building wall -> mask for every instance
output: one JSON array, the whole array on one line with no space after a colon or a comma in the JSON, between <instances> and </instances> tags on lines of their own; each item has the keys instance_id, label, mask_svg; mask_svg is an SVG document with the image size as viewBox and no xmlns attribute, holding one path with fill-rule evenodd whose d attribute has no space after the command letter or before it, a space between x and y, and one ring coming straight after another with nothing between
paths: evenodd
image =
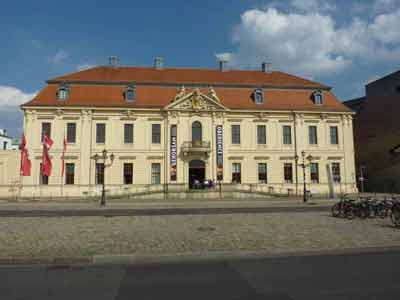
<instances>
[{"instance_id":1,"label":"building wall","mask_svg":"<svg viewBox=\"0 0 400 300\"><path fill-rule=\"evenodd\" d=\"M358 177L360 177L360 170L362 166L367 177L364 186L366 191L371 192L400 192L400 177L396 175L400 169L400 161L394 157L391 151L394 147L400 145L400 125L398 118L400 111L400 73L399 71L366 85L366 96L363 102L363 109L358 111L354 119L356 149L357 169Z\"/></svg>"},{"instance_id":2,"label":"building wall","mask_svg":"<svg viewBox=\"0 0 400 300\"><path fill-rule=\"evenodd\" d=\"M20 155L19 151L11 150L1 150L0 153L0 198L7 197L13 197L17 196L20 190L20 182L19 171Z\"/></svg>"},{"instance_id":3,"label":"building wall","mask_svg":"<svg viewBox=\"0 0 400 300\"><path fill-rule=\"evenodd\" d=\"M224 170L223 183L231 183L232 163L241 163L242 173L242 185L252 184L256 188L263 191L286 194L290 193L302 193L302 170L299 166L296 173L296 154L300 157L303 150L314 157L319 166L320 183L310 184L309 167L306 171L307 188L316 193L346 192L351 193L356 192L355 182L354 151L351 114L333 113L252 112L247 111L209 112L144 110L94 109L75 109L57 110L36 108L25 110L24 126L30 155L32 162L32 176L23 178L22 197L39 197L78 196L100 193L100 187L95 185L95 163L93 156L105 149L116 156L112 165L106 169L106 179L107 189L113 194L144 190L151 184L151 163L161 163L161 184L169 183L171 188L178 185L182 188L188 188L188 164L191 159L203 159L206 164L206 178L216 179L216 168L215 131L216 125L223 125L224 141ZM50 151L53 165L52 175L49 179L49 185L40 185L40 165L42 153L41 138L41 122L51 122L51 137L55 143ZM68 144L65 163L75 163L75 185L63 185L64 180L61 176L61 160L63 140L68 122L74 122L77 126L77 138L75 144ZM183 142L191 140L191 123L197 120L201 122L203 130L203 140L210 142L211 146L209 154L189 153L185 155L181 148ZM169 129L172 124L176 124L178 129L177 136L178 144L177 181L171 182L169 174ZM123 186L123 162L132 162L134 167L133 185ZM134 123L134 144L123 144L123 123ZM257 162L267 162L268 170L268 184L258 184ZM257 145L256 124L265 124L267 128L267 145ZM340 162L342 180L340 184L332 183L330 169L332 162ZM96 144L96 123L106 123L106 144ZM231 124L241 124L241 145L231 145ZM151 126L154 122L161 124L161 143L157 145L151 143ZM293 164L293 184L284 183L283 166L286 161ZM318 127L318 145L308 145L308 128L311 124ZM283 145L282 125L292 126L292 145ZM330 145L330 126L339 126L339 145Z\"/></svg>"}]
</instances>

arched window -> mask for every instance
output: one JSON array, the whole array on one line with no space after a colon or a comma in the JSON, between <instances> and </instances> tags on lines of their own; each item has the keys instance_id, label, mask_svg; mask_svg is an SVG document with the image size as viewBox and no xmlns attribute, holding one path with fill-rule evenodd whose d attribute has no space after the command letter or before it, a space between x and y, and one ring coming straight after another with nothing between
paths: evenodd
<instances>
[{"instance_id":1,"label":"arched window","mask_svg":"<svg viewBox=\"0 0 400 300\"><path fill-rule=\"evenodd\" d=\"M125 88L125 94L124 92L125 97L125 101L130 102L134 101L136 97L136 87L133 85L131 85Z\"/></svg>"},{"instance_id":2,"label":"arched window","mask_svg":"<svg viewBox=\"0 0 400 300\"><path fill-rule=\"evenodd\" d=\"M192 123L192 142L201 142L202 140L202 126L200 122L198 121L196 121Z\"/></svg>"},{"instance_id":3,"label":"arched window","mask_svg":"<svg viewBox=\"0 0 400 300\"><path fill-rule=\"evenodd\" d=\"M314 104L321 105L323 104L323 95L322 91L318 90L313 93L313 98Z\"/></svg>"},{"instance_id":4,"label":"arched window","mask_svg":"<svg viewBox=\"0 0 400 300\"><path fill-rule=\"evenodd\" d=\"M65 84L61 84L59 88L58 89L57 94L57 98L60 100L67 100L69 95L69 89L67 85Z\"/></svg>"},{"instance_id":5,"label":"arched window","mask_svg":"<svg viewBox=\"0 0 400 300\"><path fill-rule=\"evenodd\" d=\"M262 104L264 101L264 94L262 89L260 88L258 88L254 90L253 94L254 102L257 104Z\"/></svg>"}]
</instances>

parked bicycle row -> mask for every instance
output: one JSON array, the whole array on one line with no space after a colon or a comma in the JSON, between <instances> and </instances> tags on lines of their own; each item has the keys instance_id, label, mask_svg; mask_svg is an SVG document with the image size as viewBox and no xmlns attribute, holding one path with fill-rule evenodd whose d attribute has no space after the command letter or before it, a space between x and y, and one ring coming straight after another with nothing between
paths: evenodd
<instances>
[{"instance_id":1,"label":"parked bicycle row","mask_svg":"<svg viewBox=\"0 0 400 300\"><path fill-rule=\"evenodd\" d=\"M331 210L333 217L341 217L349 219L354 219L356 216L362 219L369 218L373 218L378 217L383 218L390 217L394 225L400 227L400 198L392 197L387 197L383 199L380 199L372 197L359 197L356 199L350 199L347 195L343 195L340 200L340 201L333 205Z\"/></svg>"}]
</instances>

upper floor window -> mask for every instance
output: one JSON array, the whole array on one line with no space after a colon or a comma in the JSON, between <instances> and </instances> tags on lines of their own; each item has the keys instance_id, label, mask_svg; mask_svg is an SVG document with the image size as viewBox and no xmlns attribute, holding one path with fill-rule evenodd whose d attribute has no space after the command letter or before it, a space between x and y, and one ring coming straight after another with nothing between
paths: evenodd
<instances>
[{"instance_id":1,"label":"upper floor window","mask_svg":"<svg viewBox=\"0 0 400 300\"><path fill-rule=\"evenodd\" d=\"M97 123L96 126L96 143L101 143L101 144L105 143L106 129L106 125L103 123Z\"/></svg>"},{"instance_id":2,"label":"upper floor window","mask_svg":"<svg viewBox=\"0 0 400 300\"><path fill-rule=\"evenodd\" d=\"M257 144L266 144L266 126L264 125L257 125Z\"/></svg>"},{"instance_id":3,"label":"upper floor window","mask_svg":"<svg viewBox=\"0 0 400 300\"><path fill-rule=\"evenodd\" d=\"M67 85L66 84L62 84L58 89L57 94L57 98L60 100L67 100L69 96L69 89Z\"/></svg>"},{"instance_id":4,"label":"upper floor window","mask_svg":"<svg viewBox=\"0 0 400 300\"><path fill-rule=\"evenodd\" d=\"M132 144L134 139L134 125L131 123L128 123L124 124L124 143L127 144Z\"/></svg>"},{"instance_id":5,"label":"upper floor window","mask_svg":"<svg viewBox=\"0 0 400 300\"><path fill-rule=\"evenodd\" d=\"M75 143L76 141L76 123L67 123L67 143Z\"/></svg>"},{"instance_id":6,"label":"upper floor window","mask_svg":"<svg viewBox=\"0 0 400 300\"><path fill-rule=\"evenodd\" d=\"M260 88L258 88L254 90L253 94L254 102L257 104L262 104L264 101L264 94L262 89Z\"/></svg>"},{"instance_id":7,"label":"upper floor window","mask_svg":"<svg viewBox=\"0 0 400 300\"><path fill-rule=\"evenodd\" d=\"M160 144L161 142L161 125L159 124L152 124L152 144Z\"/></svg>"},{"instance_id":8,"label":"upper floor window","mask_svg":"<svg viewBox=\"0 0 400 300\"><path fill-rule=\"evenodd\" d=\"M321 105L323 104L323 95L322 91L319 90L314 92L312 97L313 97L314 104Z\"/></svg>"},{"instance_id":9,"label":"upper floor window","mask_svg":"<svg viewBox=\"0 0 400 300\"><path fill-rule=\"evenodd\" d=\"M317 133L317 127L315 126L309 126L309 143L310 145L314 145L318 144Z\"/></svg>"},{"instance_id":10,"label":"upper floor window","mask_svg":"<svg viewBox=\"0 0 400 300\"><path fill-rule=\"evenodd\" d=\"M240 144L240 125L232 125L231 127L231 131L232 135L231 138L232 144Z\"/></svg>"},{"instance_id":11,"label":"upper floor window","mask_svg":"<svg viewBox=\"0 0 400 300\"><path fill-rule=\"evenodd\" d=\"M50 138L51 138L51 123L47 122L43 122L42 125L41 142L43 142L43 139L45 135Z\"/></svg>"},{"instance_id":12,"label":"upper floor window","mask_svg":"<svg viewBox=\"0 0 400 300\"><path fill-rule=\"evenodd\" d=\"M292 144L292 143L291 126L287 125L283 126L283 144L288 145Z\"/></svg>"},{"instance_id":13,"label":"upper floor window","mask_svg":"<svg viewBox=\"0 0 400 300\"><path fill-rule=\"evenodd\" d=\"M331 126L330 129L330 140L332 145L337 145L339 143L338 134L338 127L336 126Z\"/></svg>"},{"instance_id":14,"label":"upper floor window","mask_svg":"<svg viewBox=\"0 0 400 300\"><path fill-rule=\"evenodd\" d=\"M129 85L131 86L126 87L124 94L125 97L125 101L130 102L134 101L136 97L136 87L133 85Z\"/></svg>"},{"instance_id":15,"label":"upper floor window","mask_svg":"<svg viewBox=\"0 0 400 300\"><path fill-rule=\"evenodd\" d=\"M192 123L192 142L201 141L202 141L202 126L200 122L198 121L196 121Z\"/></svg>"}]
</instances>

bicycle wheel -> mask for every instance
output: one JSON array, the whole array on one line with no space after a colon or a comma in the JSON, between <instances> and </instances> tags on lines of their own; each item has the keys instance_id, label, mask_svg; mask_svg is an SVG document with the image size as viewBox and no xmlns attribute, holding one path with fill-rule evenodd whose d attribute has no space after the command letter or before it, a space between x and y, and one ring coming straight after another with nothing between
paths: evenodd
<instances>
[{"instance_id":1,"label":"bicycle wheel","mask_svg":"<svg viewBox=\"0 0 400 300\"><path fill-rule=\"evenodd\" d=\"M392 211L391 216L392 223L397 227L400 227L400 209L396 209Z\"/></svg>"},{"instance_id":2,"label":"bicycle wheel","mask_svg":"<svg viewBox=\"0 0 400 300\"><path fill-rule=\"evenodd\" d=\"M334 217L339 217L339 216L341 213L341 208L339 203L337 203L333 205L331 209L332 215Z\"/></svg>"}]
</instances>

